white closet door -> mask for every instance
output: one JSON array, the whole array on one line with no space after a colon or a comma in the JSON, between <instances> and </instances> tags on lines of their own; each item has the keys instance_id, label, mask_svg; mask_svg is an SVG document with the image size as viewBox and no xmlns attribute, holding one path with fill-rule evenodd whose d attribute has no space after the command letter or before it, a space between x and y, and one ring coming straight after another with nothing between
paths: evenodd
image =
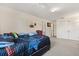
<instances>
[{"instance_id":1,"label":"white closet door","mask_svg":"<svg viewBox=\"0 0 79 59\"><path fill-rule=\"evenodd\" d=\"M72 35L71 36L73 40L79 40L79 22L73 22L72 27L73 28L72 31Z\"/></svg>"},{"instance_id":2,"label":"white closet door","mask_svg":"<svg viewBox=\"0 0 79 59\"><path fill-rule=\"evenodd\" d=\"M61 38L68 39L69 38L69 34L67 34L71 31L69 31L68 22L66 21L59 21L55 24L57 25L57 30L56 35L57 33L57 38Z\"/></svg>"},{"instance_id":3,"label":"white closet door","mask_svg":"<svg viewBox=\"0 0 79 59\"><path fill-rule=\"evenodd\" d=\"M66 21L69 22L67 24L68 26L67 27L68 39L73 39L74 37L74 32L73 34L74 28L73 29L74 25L74 22L70 21Z\"/></svg>"},{"instance_id":4,"label":"white closet door","mask_svg":"<svg viewBox=\"0 0 79 59\"><path fill-rule=\"evenodd\" d=\"M74 27L76 27L75 32L76 30L76 40L79 40L79 22L75 24L77 25Z\"/></svg>"},{"instance_id":5,"label":"white closet door","mask_svg":"<svg viewBox=\"0 0 79 59\"><path fill-rule=\"evenodd\" d=\"M72 20L73 21L69 21L68 23L69 33L68 31L69 38L67 39L75 40L79 40L79 22L76 22Z\"/></svg>"},{"instance_id":6,"label":"white closet door","mask_svg":"<svg viewBox=\"0 0 79 59\"><path fill-rule=\"evenodd\" d=\"M56 35L57 33L57 38L61 38L74 40L79 40L79 22L77 21L69 20L71 21L57 21L57 24L56 22L57 27L56 30L57 28Z\"/></svg>"}]
</instances>

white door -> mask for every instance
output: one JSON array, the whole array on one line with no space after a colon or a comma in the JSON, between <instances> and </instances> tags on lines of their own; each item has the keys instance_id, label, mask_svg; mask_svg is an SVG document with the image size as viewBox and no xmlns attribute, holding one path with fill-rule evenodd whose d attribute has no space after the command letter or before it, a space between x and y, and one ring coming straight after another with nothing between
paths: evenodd
<instances>
[{"instance_id":1,"label":"white door","mask_svg":"<svg viewBox=\"0 0 79 59\"><path fill-rule=\"evenodd\" d=\"M57 25L56 29L58 30L56 30L57 38L61 38L74 40L79 40L79 22L76 22L72 20L68 21L60 21L56 22L56 27Z\"/></svg>"},{"instance_id":2,"label":"white door","mask_svg":"<svg viewBox=\"0 0 79 59\"><path fill-rule=\"evenodd\" d=\"M57 28L56 26L56 32L57 38L60 38L69 39L69 34L70 30L69 32L68 22L66 21L57 21L56 24Z\"/></svg>"},{"instance_id":3,"label":"white door","mask_svg":"<svg viewBox=\"0 0 79 59\"><path fill-rule=\"evenodd\" d=\"M71 21L70 23L71 27L70 38L73 40L79 40L79 22Z\"/></svg>"},{"instance_id":4,"label":"white door","mask_svg":"<svg viewBox=\"0 0 79 59\"><path fill-rule=\"evenodd\" d=\"M47 22L43 22L42 25L43 29L43 33L48 36L51 37L53 36L53 24L51 22L51 27L47 27Z\"/></svg>"}]
</instances>

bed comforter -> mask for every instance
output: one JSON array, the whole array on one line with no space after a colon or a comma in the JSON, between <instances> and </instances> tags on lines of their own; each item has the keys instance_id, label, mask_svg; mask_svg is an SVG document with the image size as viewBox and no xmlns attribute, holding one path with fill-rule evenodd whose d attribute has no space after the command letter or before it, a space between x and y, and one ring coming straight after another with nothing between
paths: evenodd
<instances>
[{"instance_id":1,"label":"bed comforter","mask_svg":"<svg viewBox=\"0 0 79 59\"><path fill-rule=\"evenodd\" d=\"M33 53L41 48L47 44L51 44L47 41L49 41L49 37L47 36L41 36L37 35L29 36L29 37L25 35L26 36L20 37L18 38L16 43L13 45L8 47L2 48L0 48L0 56L25 56L32 55L32 53ZM6 51L9 50L11 51Z\"/></svg>"}]
</instances>

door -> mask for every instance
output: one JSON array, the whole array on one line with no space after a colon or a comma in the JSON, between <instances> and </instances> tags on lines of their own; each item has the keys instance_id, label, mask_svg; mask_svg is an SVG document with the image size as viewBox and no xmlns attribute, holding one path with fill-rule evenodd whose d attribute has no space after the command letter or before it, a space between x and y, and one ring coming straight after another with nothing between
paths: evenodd
<instances>
[{"instance_id":1,"label":"door","mask_svg":"<svg viewBox=\"0 0 79 59\"><path fill-rule=\"evenodd\" d=\"M73 40L79 40L79 22L76 22L72 20L67 20L69 21L65 20L67 21L57 21L56 24L57 27L55 28L57 29L56 32L57 38L61 38Z\"/></svg>"},{"instance_id":2,"label":"door","mask_svg":"<svg viewBox=\"0 0 79 59\"><path fill-rule=\"evenodd\" d=\"M66 21L57 21L56 24L56 32L57 38L60 38L69 39L69 33L70 31L68 26L68 22Z\"/></svg>"},{"instance_id":3,"label":"door","mask_svg":"<svg viewBox=\"0 0 79 59\"><path fill-rule=\"evenodd\" d=\"M44 34L50 37L54 36L53 35L53 24L51 22L51 27L49 27L47 26L47 22L42 22L43 32Z\"/></svg>"},{"instance_id":4,"label":"door","mask_svg":"<svg viewBox=\"0 0 79 59\"><path fill-rule=\"evenodd\" d=\"M79 40L79 22L73 21L72 21L69 23L71 27L70 38L70 39L75 40Z\"/></svg>"}]
</instances>

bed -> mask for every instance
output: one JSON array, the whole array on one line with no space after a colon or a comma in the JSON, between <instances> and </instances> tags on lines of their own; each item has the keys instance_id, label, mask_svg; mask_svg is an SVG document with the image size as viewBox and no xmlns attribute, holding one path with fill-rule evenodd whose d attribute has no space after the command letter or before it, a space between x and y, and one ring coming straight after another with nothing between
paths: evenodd
<instances>
[{"instance_id":1,"label":"bed","mask_svg":"<svg viewBox=\"0 0 79 59\"><path fill-rule=\"evenodd\" d=\"M44 53L50 49L50 38L48 36L42 35L42 36L41 35L38 35L39 34L31 35L30 37L29 35L26 34L20 35L18 34L18 37L16 38L13 37L12 35L9 36L9 35L7 35L7 38L5 37L4 39L2 35L0 35L0 42L7 42L10 43L10 45L9 46L7 46L0 48L0 56L40 56L40 55L43 55ZM12 36L10 37L10 36ZM13 44L12 43L13 43ZM11 44L12 44L12 45Z\"/></svg>"},{"instance_id":2,"label":"bed","mask_svg":"<svg viewBox=\"0 0 79 59\"><path fill-rule=\"evenodd\" d=\"M39 39L40 41L40 43L38 45L38 49L37 50L33 49L34 50L31 55L35 56L39 56L44 54L44 53L50 49L50 40L48 36L44 36L43 34L43 36L35 35L31 37L34 39Z\"/></svg>"}]
</instances>

